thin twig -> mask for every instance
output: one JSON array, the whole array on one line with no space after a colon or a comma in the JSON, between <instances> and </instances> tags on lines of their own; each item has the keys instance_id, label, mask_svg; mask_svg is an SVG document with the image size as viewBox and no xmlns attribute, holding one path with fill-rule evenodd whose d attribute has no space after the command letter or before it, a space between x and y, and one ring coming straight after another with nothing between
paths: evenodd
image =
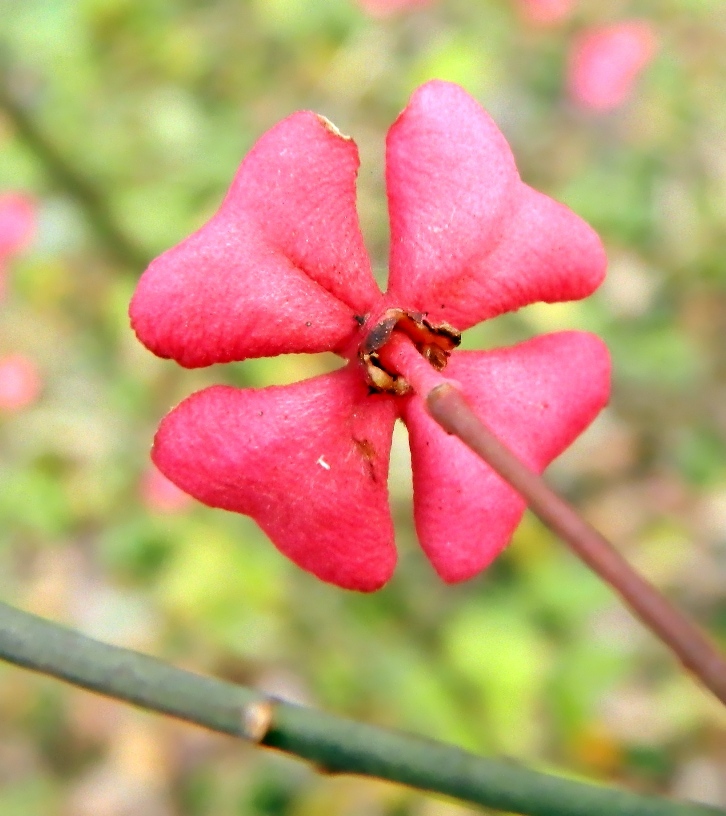
<instances>
[{"instance_id":1,"label":"thin twig","mask_svg":"<svg viewBox=\"0 0 726 816\"><path fill-rule=\"evenodd\" d=\"M457 436L521 494L535 514L567 543L579 557L616 591L635 614L676 654L679 659L722 703L726 704L726 661L713 643L651 584L635 572L614 546L580 516L576 510L549 487L542 477L527 468L484 424L475 414L459 389L447 383L435 386L426 396L426 405L431 416L449 433Z\"/></svg>"},{"instance_id":2,"label":"thin twig","mask_svg":"<svg viewBox=\"0 0 726 816\"><path fill-rule=\"evenodd\" d=\"M726 816L724 810L641 795L583 783L529 770L512 762L485 759L446 744L371 726L265 697L250 689L185 671L146 655L96 641L79 633L0 603L0 658L79 686L224 733L277 749L313 763L322 770L380 778L492 808L536 816Z\"/></svg>"},{"instance_id":3,"label":"thin twig","mask_svg":"<svg viewBox=\"0 0 726 816\"><path fill-rule=\"evenodd\" d=\"M123 230L114 219L106 198L94 183L61 152L36 123L26 109L12 94L0 75L0 110L8 116L19 136L42 164L54 184L71 196L82 209L106 250L117 262L141 270L148 265L150 258Z\"/></svg>"}]
</instances>

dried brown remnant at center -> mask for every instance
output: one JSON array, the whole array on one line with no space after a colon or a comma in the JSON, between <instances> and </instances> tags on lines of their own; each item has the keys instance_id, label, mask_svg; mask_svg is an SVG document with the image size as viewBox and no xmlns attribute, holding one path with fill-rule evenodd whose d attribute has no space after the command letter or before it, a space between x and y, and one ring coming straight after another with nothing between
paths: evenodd
<instances>
[{"instance_id":1,"label":"dried brown remnant at center","mask_svg":"<svg viewBox=\"0 0 726 816\"><path fill-rule=\"evenodd\" d=\"M406 394L412 389L403 377L393 372L387 371L380 360L378 353L389 340L394 330L403 332L412 340L417 349L434 368L440 371L445 367L451 351L460 344L461 335L459 331L447 323L433 324L422 313L406 311L398 308L393 308L386 311L366 337L359 351L359 357L364 366L369 386L372 390L400 395Z\"/></svg>"}]
</instances>

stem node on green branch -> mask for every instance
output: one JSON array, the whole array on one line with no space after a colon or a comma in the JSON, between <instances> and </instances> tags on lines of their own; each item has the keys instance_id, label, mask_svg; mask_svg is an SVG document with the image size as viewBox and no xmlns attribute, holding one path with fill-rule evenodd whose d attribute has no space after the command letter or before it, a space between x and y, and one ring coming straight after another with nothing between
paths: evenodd
<instances>
[{"instance_id":1,"label":"stem node on green branch","mask_svg":"<svg viewBox=\"0 0 726 816\"><path fill-rule=\"evenodd\" d=\"M267 735L273 723L275 701L270 699L262 699L253 701L245 705L242 710L242 732L244 737L254 743L262 743Z\"/></svg>"}]
</instances>

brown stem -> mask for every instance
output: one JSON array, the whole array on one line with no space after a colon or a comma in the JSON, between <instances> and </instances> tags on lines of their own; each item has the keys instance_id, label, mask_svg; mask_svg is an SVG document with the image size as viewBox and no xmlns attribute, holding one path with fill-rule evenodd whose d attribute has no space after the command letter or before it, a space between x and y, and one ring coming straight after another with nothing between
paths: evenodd
<instances>
[{"instance_id":1,"label":"brown stem","mask_svg":"<svg viewBox=\"0 0 726 816\"><path fill-rule=\"evenodd\" d=\"M447 432L457 436L521 494L535 514L567 543L580 558L617 592L634 613L676 654L679 659L722 703L726 704L726 661L711 641L651 584L635 572L614 546L580 516L576 510L549 487L541 476L528 469L476 416L459 389L448 383L443 383L426 392L425 402L429 413Z\"/></svg>"}]
</instances>

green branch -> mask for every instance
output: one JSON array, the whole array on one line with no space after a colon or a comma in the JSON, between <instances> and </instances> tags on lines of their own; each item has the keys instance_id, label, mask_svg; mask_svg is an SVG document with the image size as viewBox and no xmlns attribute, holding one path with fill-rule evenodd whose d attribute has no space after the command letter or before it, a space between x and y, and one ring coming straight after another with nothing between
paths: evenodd
<instances>
[{"instance_id":1,"label":"green branch","mask_svg":"<svg viewBox=\"0 0 726 816\"><path fill-rule=\"evenodd\" d=\"M98 237L113 258L123 264L138 269L144 269L150 260L146 253L127 236L113 217L106 198L92 181L65 157L39 127L22 104L15 99L1 80L0 82L0 110L5 112L21 139L40 161L53 183L71 196L81 208Z\"/></svg>"},{"instance_id":2,"label":"green branch","mask_svg":"<svg viewBox=\"0 0 726 816\"><path fill-rule=\"evenodd\" d=\"M325 771L377 777L479 805L534 816L724 816L726 811L692 804L679 803L586 784L536 772L505 761L484 759L449 745L356 722L268 698L246 688L181 670L154 658L93 640L79 633L0 603L0 657L14 664L70 682L75 685L234 736L245 738L312 762Z\"/></svg>"}]
</instances>

